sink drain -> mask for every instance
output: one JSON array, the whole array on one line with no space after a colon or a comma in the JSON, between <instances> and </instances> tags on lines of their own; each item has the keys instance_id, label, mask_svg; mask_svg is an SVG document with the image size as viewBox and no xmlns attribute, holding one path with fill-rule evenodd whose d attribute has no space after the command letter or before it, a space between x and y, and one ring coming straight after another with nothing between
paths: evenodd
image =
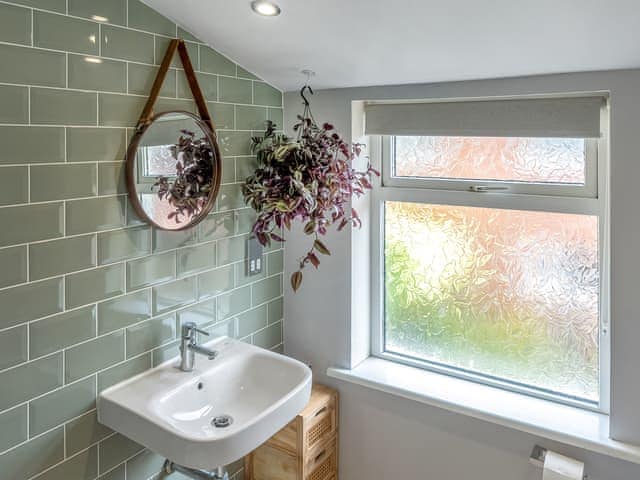
<instances>
[{"instance_id":1,"label":"sink drain","mask_svg":"<svg viewBox=\"0 0 640 480\"><path fill-rule=\"evenodd\" d=\"M225 428L229 426L233 423L233 418L229 415L221 415L214 417L211 423L214 427L219 428Z\"/></svg>"}]
</instances>

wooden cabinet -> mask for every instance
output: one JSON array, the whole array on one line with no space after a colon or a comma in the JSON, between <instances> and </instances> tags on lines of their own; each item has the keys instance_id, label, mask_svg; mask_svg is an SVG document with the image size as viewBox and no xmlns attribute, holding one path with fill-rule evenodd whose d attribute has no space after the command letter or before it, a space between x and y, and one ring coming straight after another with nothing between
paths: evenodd
<instances>
[{"instance_id":1,"label":"wooden cabinet","mask_svg":"<svg viewBox=\"0 0 640 480\"><path fill-rule=\"evenodd\" d=\"M338 392L326 386L316 384L313 387L309 403L290 423L261 446L245 457L245 480L338 480Z\"/></svg>"}]
</instances>

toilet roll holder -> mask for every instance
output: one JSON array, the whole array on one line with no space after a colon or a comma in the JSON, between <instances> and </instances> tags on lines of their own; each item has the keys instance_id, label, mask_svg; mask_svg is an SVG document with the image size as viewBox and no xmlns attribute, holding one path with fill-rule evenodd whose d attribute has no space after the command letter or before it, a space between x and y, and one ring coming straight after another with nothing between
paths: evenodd
<instances>
[{"instance_id":1,"label":"toilet roll holder","mask_svg":"<svg viewBox=\"0 0 640 480\"><path fill-rule=\"evenodd\" d=\"M529 462L536 467L542 469L544 466L545 457L548 449L542 447L538 445L535 445L529 458ZM588 480L588 475L584 474L583 480Z\"/></svg>"}]
</instances>

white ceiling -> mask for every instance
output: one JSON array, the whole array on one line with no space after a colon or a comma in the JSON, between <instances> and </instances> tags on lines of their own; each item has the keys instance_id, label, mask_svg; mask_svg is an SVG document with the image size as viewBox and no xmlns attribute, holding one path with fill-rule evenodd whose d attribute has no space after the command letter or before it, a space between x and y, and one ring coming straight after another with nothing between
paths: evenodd
<instances>
[{"instance_id":1,"label":"white ceiling","mask_svg":"<svg viewBox=\"0 0 640 480\"><path fill-rule=\"evenodd\" d=\"M434 82L552 73L640 67L640 0L387 0L275 0L283 11L279 17L261 17L251 11L248 0L144 0L151 6L172 19L250 71L285 91L298 89L305 80L299 71L308 67L318 73L311 83L316 88L325 88Z\"/></svg>"}]
</instances>

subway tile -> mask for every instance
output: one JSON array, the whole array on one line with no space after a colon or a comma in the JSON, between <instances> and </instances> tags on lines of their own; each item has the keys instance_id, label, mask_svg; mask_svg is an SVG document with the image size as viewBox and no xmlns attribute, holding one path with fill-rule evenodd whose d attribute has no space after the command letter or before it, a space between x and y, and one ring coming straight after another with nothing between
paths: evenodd
<instances>
[{"instance_id":1,"label":"subway tile","mask_svg":"<svg viewBox=\"0 0 640 480\"><path fill-rule=\"evenodd\" d=\"M110 92L126 92L127 86L127 67L125 62L94 57L89 57L70 54L68 57L68 84L69 88L89 90L96 90Z\"/></svg>"},{"instance_id":2,"label":"subway tile","mask_svg":"<svg viewBox=\"0 0 640 480\"><path fill-rule=\"evenodd\" d=\"M151 228L146 226L111 231L98 234L98 261L101 265L143 256L150 253L151 239Z\"/></svg>"},{"instance_id":3,"label":"subway tile","mask_svg":"<svg viewBox=\"0 0 640 480\"><path fill-rule=\"evenodd\" d=\"M160 67L130 63L128 67L128 93L147 96L151 90L153 84ZM170 69L167 74L160 90L160 96L167 97L176 97L176 69Z\"/></svg>"},{"instance_id":4,"label":"subway tile","mask_svg":"<svg viewBox=\"0 0 640 480\"><path fill-rule=\"evenodd\" d=\"M236 108L236 129L241 130L265 130L265 123L267 119L267 108L263 107L238 105Z\"/></svg>"},{"instance_id":5,"label":"subway tile","mask_svg":"<svg viewBox=\"0 0 640 480\"><path fill-rule=\"evenodd\" d=\"M15 3L35 8L65 13L66 9L66 0L11 0Z\"/></svg>"},{"instance_id":6,"label":"subway tile","mask_svg":"<svg viewBox=\"0 0 640 480\"><path fill-rule=\"evenodd\" d=\"M34 244L29 245L29 251L30 261L29 263L31 280L41 279L84 269L90 268L96 265L96 257L95 238L93 234L83 236L67 238Z\"/></svg>"},{"instance_id":7,"label":"subway tile","mask_svg":"<svg viewBox=\"0 0 640 480\"><path fill-rule=\"evenodd\" d=\"M267 306L265 305L248 311L238 316L238 321L239 329L238 333L240 337L244 337L262 328L266 327L268 322L267 317Z\"/></svg>"},{"instance_id":8,"label":"subway tile","mask_svg":"<svg viewBox=\"0 0 640 480\"><path fill-rule=\"evenodd\" d=\"M125 126L134 127L137 123L139 117L146 102L146 97L141 97L113 94L99 93L99 124L103 126Z\"/></svg>"},{"instance_id":9,"label":"subway tile","mask_svg":"<svg viewBox=\"0 0 640 480\"><path fill-rule=\"evenodd\" d=\"M225 102L251 104L252 102L252 82L248 80L225 77L219 77L219 100Z\"/></svg>"},{"instance_id":10,"label":"subway tile","mask_svg":"<svg viewBox=\"0 0 640 480\"><path fill-rule=\"evenodd\" d=\"M282 321L277 323L273 324L263 330L253 334L253 344L263 348L269 349L274 347L281 343L282 343Z\"/></svg>"},{"instance_id":11,"label":"subway tile","mask_svg":"<svg viewBox=\"0 0 640 480\"><path fill-rule=\"evenodd\" d=\"M2 305L0 312L0 329L10 327L28 321L60 312L63 308L63 287L61 278L51 279L10 288L0 291L0 305ZM35 297L39 300L36 302L32 301Z\"/></svg>"},{"instance_id":12,"label":"subway tile","mask_svg":"<svg viewBox=\"0 0 640 480\"><path fill-rule=\"evenodd\" d=\"M27 427L28 429L28 420L27 405L24 404L0 414L0 432L3 432L0 436L0 451L4 451L26 440L28 436Z\"/></svg>"},{"instance_id":13,"label":"subway tile","mask_svg":"<svg viewBox=\"0 0 640 480\"><path fill-rule=\"evenodd\" d=\"M63 125L95 125L97 122L97 116L96 93L80 92L56 89L38 88L31 88L30 112L31 123L36 124Z\"/></svg>"},{"instance_id":14,"label":"subway tile","mask_svg":"<svg viewBox=\"0 0 640 480\"><path fill-rule=\"evenodd\" d=\"M278 250L267 255L267 274L270 276L280 273L282 273L284 266L284 250Z\"/></svg>"},{"instance_id":15,"label":"subway tile","mask_svg":"<svg viewBox=\"0 0 640 480\"><path fill-rule=\"evenodd\" d=\"M179 99L167 98L163 97L158 99L156 103L155 110L159 112L170 111L174 111L178 110L190 112L195 114L197 112L196 108L195 103L192 99Z\"/></svg>"},{"instance_id":16,"label":"subway tile","mask_svg":"<svg viewBox=\"0 0 640 480\"><path fill-rule=\"evenodd\" d=\"M126 350L128 358L137 356L176 338L176 318L174 313L166 316L156 318L131 326L126 329Z\"/></svg>"},{"instance_id":17,"label":"subway tile","mask_svg":"<svg viewBox=\"0 0 640 480\"><path fill-rule=\"evenodd\" d=\"M151 317L150 292L145 290L106 301L98 304L98 333L101 335L108 332L119 329L146 319Z\"/></svg>"},{"instance_id":18,"label":"subway tile","mask_svg":"<svg viewBox=\"0 0 640 480\"><path fill-rule=\"evenodd\" d=\"M105 18L109 24L126 25L126 0L68 0L68 10L70 15L96 20L95 16Z\"/></svg>"},{"instance_id":19,"label":"subway tile","mask_svg":"<svg viewBox=\"0 0 640 480\"><path fill-rule=\"evenodd\" d=\"M27 282L27 247L23 245L24 246L11 247L0 250L0 265L2 265L2 269L0 271L0 288Z\"/></svg>"},{"instance_id":20,"label":"subway tile","mask_svg":"<svg viewBox=\"0 0 640 480\"><path fill-rule=\"evenodd\" d=\"M282 93L273 87L263 82L253 82L254 99L253 103L257 105L264 105L278 107L282 107Z\"/></svg>"},{"instance_id":21,"label":"subway tile","mask_svg":"<svg viewBox=\"0 0 640 480\"><path fill-rule=\"evenodd\" d=\"M235 164L236 166L235 158L231 157L227 157L222 159L222 177L221 179L223 184L228 183L233 183L235 180Z\"/></svg>"},{"instance_id":22,"label":"subway tile","mask_svg":"<svg viewBox=\"0 0 640 480\"><path fill-rule=\"evenodd\" d=\"M284 126L283 113L283 108L268 108L268 119L272 121L276 126L278 130L282 130Z\"/></svg>"},{"instance_id":23,"label":"subway tile","mask_svg":"<svg viewBox=\"0 0 640 480\"><path fill-rule=\"evenodd\" d=\"M150 7L144 4L139 0L128 0L128 27L137 29L166 35L171 37L175 37L177 32L175 24L165 17Z\"/></svg>"},{"instance_id":24,"label":"subway tile","mask_svg":"<svg viewBox=\"0 0 640 480\"><path fill-rule=\"evenodd\" d=\"M24 402L58 387L62 386L63 382L62 375L62 353L58 353L53 355L18 366L0 373L0 383L3 387L3 394L0 398L0 411L4 410ZM4 471L0 466L0 471Z\"/></svg>"},{"instance_id":25,"label":"subway tile","mask_svg":"<svg viewBox=\"0 0 640 480\"><path fill-rule=\"evenodd\" d=\"M178 27L178 38L185 39L183 40L200 43L204 43L199 39L191 33L185 29L179 26Z\"/></svg>"},{"instance_id":26,"label":"subway tile","mask_svg":"<svg viewBox=\"0 0 640 480\"><path fill-rule=\"evenodd\" d=\"M177 276L183 276L193 274L215 267L216 261L216 254L215 243L211 242L196 246L177 250Z\"/></svg>"},{"instance_id":27,"label":"subway tile","mask_svg":"<svg viewBox=\"0 0 640 480\"><path fill-rule=\"evenodd\" d=\"M162 62L166 53L170 42L173 38L155 35L155 64L160 65ZM196 71L200 70L199 63L198 45L190 42L186 42L187 51L194 70ZM176 52L170 65L173 67L184 68L178 54Z\"/></svg>"},{"instance_id":28,"label":"subway tile","mask_svg":"<svg viewBox=\"0 0 640 480\"><path fill-rule=\"evenodd\" d=\"M0 456L0 470L4 478L14 480L26 480L63 460L64 456L64 439L63 428L60 427L43 435Z\"/></svg>"},{"instance_id":29,"label":"subway tile","mask_svg":"<svg viewBox=\"0 0 640 480\"><path fill-rule=\"evenodd\" d=\"M28 103L29 103L27 87L6 85L0 85L0 104L3 106L0 110L0 123L9 123L24 124L28 123ZM0 4L0 19L2 14L2 4ZM0 32L3 30L0 25Z\"/></svg>"},{"instance_id":30,"label":"subway tile","mask_svg":"<svg viewBox=\"0 0 640 480\"><path fill-rule=\"evenodd\" d=\"M205 328L210 334L211 337L216 338L214 337L226 336L230 338L239 338L238 331L237 320L238 319L234 317L218 323L210 327Z\"/></svg>"},{"instance_id":31,"label":"subway tile","mask_svg":"<svg viewBox=\"0 0 640 480\"><path fill-rule=\"evenodd\" d=\"M65 427L67 455L72 455L105 438L113 432L111 429L101 424L97 420L97 411L94 410L82 416L67 423Z\"/></svg>"},{"instance_id":32,"label":"subway tile","mask_svg":"<svg viewBox=\"0 0 640 480\"><path fill-rule=\"evenodd\" d=\"M65 144L64 129L59 127L13 126L0 126L0 143L3 147L0 152L0 164L22 164L64 162Z\"/></svg>"},{"instance_id":33,"label":"subway tile","mask_svg":"<svg viewBox=\"0 0 640 480\"><path fill-rule=\"evenodd\" d=\"M153 228L153 251L156 252L164 251L190 245L196 242L196 229L190 229L178 231L170 231Z\"/></svg>"},{"instance_id":34,"label":"subway tile","mask_svg":"<svg viewBox=\"0 0 640 480\"><path fill-rule=\"evenodd\" d=\"M27 361L28 359L27 336L27 325L11 328L0 332L0 370L8 368Z\"/></svg>"},{"instance_id":35,"label":"subway tile","mask_svg":"<svg viewBox=\"0 0 640 480\"><path fill-rule=\"evenodd\" d=\"M226 212L224 213L217 213L208 215L198 226L198 235L201 242L227 237L234 234L234 212Z\"/></svg>"},{"instance_id":36,"label":"subway tile","mask_svg":"<svg viewBox=\"0 0 640 480\"><path fill-rule=\"evenodd\" d=\"M145 450L126 463L126 476L130 479L144 479L153 478L161 472L165 459L165 458L148 450Z\"/></svg>"},{"instance_id":37,"label":"subway tile","mask_svg":"<svg viewBox=\"0 0 640 480\"><path fill-rule=\"evenodd\" d=\"M230 290L234 287L234 265L228 265L223 267L198 275L198 285L199 299L201 300L205 298L212 297L224 292Z\"/></svg>"},{"instance_id":38,"label":"subway tile","mask_svg":"<svg viewBox=\"0 0 640 480\"><path fill-rule=\"evenodd\" d=\"M276 275L255 283L252 286L252 291L253 305L258 305L267 301L274 299L282 294L282 275Z\"/></svg>"},{"instance_id":39,"label":"subway tile","mask_svg":"<svg viewBox=\"0 0 640 480\"><path fill-rule=\"evenodd\" d=\"M3 44L0 48L0 65L11 65L11 68L3 68L0 72L0 82L57 87L65 87L66 79L66 61L64 53Z\"/></svg>"},{"instance_id":40,"label":"subway tile","mask_svg":"<svg viewBox=\"0 0 640 480\"><path fill-rule=\"evenodd\" d=\"M217 100L217 93L218 77L214 75L197 72L196 75L197 80L203 95L206 100L213 101ZM193 95L189 87L187 79L184 71L177 71L177 89L178 97L183 98L193 98Z\"/></svg>"},{"instance_id":41,"label":"subway tile","mask_svg":"<svg viewBox=\"0 0 640 480\"><path fill-rule=\"evenodd\" d=\"M127 192L125 177L125 166L124 162L107 162L98 164L98 195L126 194Z\"/></svg>"},{"instance_id":42,"label":"subway tile","mask_svg":"<svg viewBox=\"0 0 640 480\"><path fill-rule=\"evenodd\" d=\"M174 279L176 274L176 253L172 251L164 254L154 255L139 259L127 262L127 290L133 290L142 288L152 285Z\"/></svg>"},{"instance_id":43,"label":"subway tile","mask_svg":"<svg viewBox=\"0 0 640 480\"><path fill-rule=\"evenodd\" d=\"M238 210L235 212L236 218L236 234L246 234L251 232L254 224L257 218L256 212L251 208L247 208L245 209Z\"/></svg>"},{"instance_id":44,"label":"subway tile","mask_svg":"<svg viewBox=\"0 0 640 480\"><path fill-rule=\"evenodd\" d=\"M10 226L10 228L5 228L0 231L0 246L5 246L36 241L59 237L63 235L63 203L53 203L51 204L38 204L23 206L7 207L0 209L0 225Z\"/></svg>"},{"instance_id":45,"label":"subway tile","mask_svg":"<svg viewBox=\"0 0 640 480\"><path fill-rule=\"evenodd\" d=\"M28 203L28 167L24 166L10 166L6 167L0 167L0 205L8 205L24 203Z\"/></svg>"},{"instance_id":46,"label":"subway tile","mask_svg":"<svg viewBox=\"0 0 640 480\"><path fill-rule=\"evenodd\" d=\"M246 246L247 236L239 236L219 240L217 246L217 261L218 265L223 265L244 260L246 253Z\"/></svg>"},{"instance_id":47,"label":"subway tile","mask_svg":"<svg viewBox=\"0 0 640 480\"><path fill-rule=\"evenodd\" d=\"M218 140L221 152L223 156L237 156L250 155L251 151L250 147L251 143L251 135L247 132L218 131Z\"/></svg>"},{"instance_id":48,"label":"subway tile","mask_svg":"<svg viewBox=\"0 0 640 480\"><path fill-rule=\"evenodd\" d=\"M196 277L189 277L184 279L154 287L152 291L152 298L154 314L160 314L186 305L196 301Z\"/></svg>"},{"instance_id":49,"label":"subway tile","mask_svg":"<svg viewBox=\"0 0 640 480\"><path fill-rule=\"evenodd\" d=\"M151 353L149 352L110 368L98 374L98 393L113 385L145 371L152 367ZM131 357L129 350L129 335L127 332L127 356Z\"/></svg>"},{"instance_id":50,"label":"subway tile","mask_svg":"<svg viewBox=\"0 0 640 480\"><path fill-rule=\"evenodd\" d=\"M126 202L126 197L122 196L114 196L77 200L71 200L66 203L66 234L71 235L113 229L121 227L125 225Z\"/></svg>"},{"instance_id":51,"label":"subway tile","mask_svg":"<svg viewBox=\"0 0 640 480\"><path fill-rule=\"evenodd\" d=\"M38 11L34 11L33 26L33 34L34 46L57 50L97 55L99 50L98 47L99 36L97 23L61 15Z\"/></svg>"},{"instance_id":52,"label":"subway tile","mask_svg":"<svg viewBox=\"0 0 640 480\"><path fill-rule=\"evenodd\" d=\"M261 264L262 268L261 272L257 274L249 275L248 270L248 263L245 259L245 261L241 262L235 264L236 276L236 281L235 286L243 286L263 279L267 277L266 270L266 264L264 263ZM264 262L264 255L261 261Z\"/></svg>"},{"instance_id":53,"label":"subway tile","mask_svg":"<svg viewBox=\"0 0 640 480\"><path fill-rule=\"evenodd\" d=\"M97 446L92 448L75 456L34 478L33 480L93 480L97 475L98 461L97 450Z\"/></svg>"},{"instance_id":54,"label":"subway tile","mask_svg":"<svg viewBox=\"0 0 640 480\"><path fill-rule=\"evenodd\" d=\"M236 67L235 63L209 47L202 45L200 48L200 68L203 72L234 76L236 75Z\"/></svg>"},{"instance_id":55,"label":"subway tile","mask_svg":"<svg viewBox=\"0 0 640 480\"><path fill-rule=\"evenodd\" d=\"M239 78L243 78L255 80L259 80L259 78L255 75L247 70L243 68L238 65L237 68L237 75Z\"/></svg>"},{"instance_id":56,"label":"subway tile","mask_svg":"<svg viewBox=\"0 0 640 480\"><path fill-rule=\"evenodd\" d=\"M29 407L29 424L30 436L35 436L46 431L71 419L79 416L95 408L96 388L95 377L90 377L86 379L64 387L30 402Z\"/></svg>"},{"instance_id":57,"label":"subway tile","mask_svg":"<svg viewBox=\"0 0 640 480\"><path fill-rule=\"evenodd\" d=\"M217 299L217 319L222 320L248 309L251 305L251 286L246 286L221 295Z\"/></svg>"},{"instance_id":58,"label":"subway tile","mask_svg":"<svg viewBox=\"0 0 640 480\"><path fill-rule=\"evenodd\" d=\"M93 164L75 164L71 165L37 165L31 167L30 180L30 184L31 202L37 202L50 201L93 196L97 194L96 166Z\"/></svg>"},{"instance_id":59,"label":"subway tile","mask_svg":"<svg viewBox=\"0 0 640 480\"><path fill-rule=\"evenodd\" d=\"M154 37L150 34L113 26L109 25L102 25L101 29L102 55L106 57L121 59L143 63L152 64L154 60Z\"/></svg>"},{"instance_id":60,"label":"subway tile","mask_svg":"<svg viewBox=\"0 0 640 480\"><path fill-rule=\"evenodd\" d=\"M65 291L67 308L71 308L106 299L125 293L124 276L124 264L116 264L109 266L68 275L65 280Z\"/></svg>"},{"instance_id":61,"label":"subway tile","mask_svg":"<svg viewBox=\"0 0 640 480\"><path fill-rule=\"evenodd\" d=\"M75 344L91 339L96 336L96 328L95 324L96 312L95 306L89 306L55 315L29 324L29 341L31 358L35 358L52 353Z\"/></svg>"},{"instance_id":62,"label":"subway tile","mask_svg":"<svg viewBox=\"0 0 640 480\"><path fill-rule=\"evenodd\" d=\"M66 350L65 361L65 382L71 382L107 368L123 360L124 360L124 332L120 330L112 333L70 348Z\"/></svg>"},{"instance_id":63,"label":"subway tile","mask_svg":"<svg viewBox=\"0 0 640 480\"><path fill-rule=\"evenodd\" d=\"M126 476L126 464L122 464L97 478L99 480L125 480ZM181 480L186 480L185 478ZM175 479L178 480L178 478Z\"/></svg>"},{"instance_id":64,"label":"subway tile","mask_svg":"<svg viewBox=\"0 0 640 480\"><path fill-rule=\"evenodd\" d=\"M223 103L207 102L207 106L213 121L216 129L235 129L235 110L234 105Z\"/></svg>"},{"instance_id":65,"label":"subway tile","mask_svg":"<svg viewBox=\"0 0 640 480\"><path fill-rule=\"evenodd\" d=\"M113 468L143 449L144 447L130 439L120 434L116 434L106 439L99 444L99 471L104 472Z\"/></svg>"},{"instance_id":66,"label":"subway tile","mask_svg":"<svg viewBox=\"0 0 640 480\"><path fill-rule=\"evenodd\" d=\"M259 165L256 156L244 156L236 159L236 181L240 182L244 182L246 178L254 174Z\"/></svg>"},{"instance_id":67,"label":"subway tile","mask_svg":"<svg viewBox=\"0 0 640 480\"><path fill-rule=\"evenodd\" d=\"M118 128L67 128L66 135L68 162L111 162L124 160L127 145L126 130Z\"/></svg>"},{"instance_id":68,"label":"subway tile","mask_svg":"<svg viewBox=\"0 0 640 480\"><path fill-rule=\"evenodd\" d=\"M153 350L152 354L153 364L154 367L158 365L174 358L179 355L179 342L175 341L166 344Z\"/></svg>"},{"instance_id":69,"label":"subway tile","mask_svg":"<svg viewBox=\"0 0 640 480\"><path fill-rule=\"evenodd\" d=\"M178 312L178 326L179 328L187 322L192 322L199 326L211 325L216 322L215 299L213 299L194 305L188 307Z\"/></svg>"},{"instance_id":70,"label":"subway tile","mask_svg":"<svg viewBox=\"0 0 640 480\"><path fill-rule=\"evenodd\" d=\"M281 297L268 303L268 320L269 324L274 323L282 319L283 319L283 298Z\"/></svg>"},{"instance_id":71,"label":"subway tile","mask_svg":"<svg viewBox=\"0 0 640 480\"><path fill-rule=\"evenodd\" d=\"M241 187L241 184L227 184L220 187L217 203L219 211L234 210L248 206L245 203Z\"/></svg>"}]
</instances>

